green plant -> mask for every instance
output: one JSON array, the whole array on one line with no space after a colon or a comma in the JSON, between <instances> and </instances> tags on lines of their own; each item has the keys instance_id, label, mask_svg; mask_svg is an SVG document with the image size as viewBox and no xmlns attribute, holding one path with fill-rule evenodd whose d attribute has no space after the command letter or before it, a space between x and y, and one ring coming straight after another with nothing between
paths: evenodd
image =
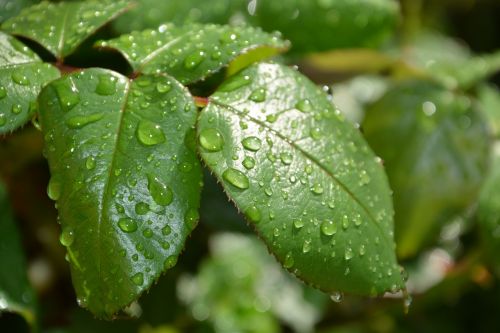
<instances>
[{"instance_id":1,"label":"green plant","mask_svg":"<svg viewBox=\"0 0 500 333\"><path fill-rule=\"evenodd\" d=\"M56 202L61 229L60 243L64 245L78 304L100 318L112 319L124 312L134 314L133 305L160 277L173 271L191 233L197 234L202 186L213 177L282 266L307 284L340 300L342 293L374 297L389 292L410 301L405 284L407 275L397 261L414 258L436 239L435 233L479 198L478 220L492 253L498 247L497 232L496 172L486 182L491 143L489 123L497 124L498 114L479 111L499 102L497 90L481 82L500 68L499 55L473 56L463 47L435 34L418 34L404 50L387 47L385 52L355 48L378 47L388 39L397 21L399 7L395 1L262 1L211 1L193 13L193 1L139 1L137 9L127 1L92 1L43 3L27 7L2 23L0 34L0 134L8 135L31 121L43 136L43 155L48 161L51 177L46 194ZM0 186L0 262L20 269L0 271L0 309L20 313L34 325L36 298L24 274L24 260L4 188ZM333 104L338 100L288 64L305 57L306 67L324 71L390 72L390 78L375 77L377 87L371 96L356 97L354 83L345 90L351 103L343 113ZM261 326L246 329L273 332L277 324L266 316L257 315L251 320L263 321ZM211 264L225 271L234 263L226 252L217 250L225 264ZM206 300L185 295L185 301L201 312ZM216 318L224 318L224 309L206 288L207 301L217 305ZM441 55L434 45L446 43L457 52ZM207 263L203 277L208 280L217 270ZM226 25L229 15L236 15L241 24ZM112 23L120 35L99 29ZM348 47L350 51L336 51L308 56L310 52L321 52ZM305 324L284 318L299 331ZM152 2L162 10L143 12ZM243 254L241 260L252 262L260 260ZM219 237L217 242L231 242L232 237ZM317 31L332 32L310 38ZM284 34L268 32L278 28Z\"/></svg>"}]
</instances>

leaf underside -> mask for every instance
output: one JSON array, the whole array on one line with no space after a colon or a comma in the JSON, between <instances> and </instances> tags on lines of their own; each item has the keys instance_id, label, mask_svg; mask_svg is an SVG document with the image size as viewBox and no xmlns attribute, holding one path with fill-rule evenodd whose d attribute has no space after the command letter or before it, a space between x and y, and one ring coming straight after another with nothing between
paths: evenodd
<instances>
[{"instance_id":1,"label":"leaf underside","mask_svg":"<svg viewBox=\"0 0 500 333\"><path fill-rule=\"evenodd\" d=\"M229 65L241 55L252 55L248 61L238 65L238 70L255 61L270 57L287 50L289 46L288 42L282 40L277 36L266 33L257 28L247 27L236 27L213 25L200 25L196 24L177 27L171 24L165 24L154 30L147 30L140 32L134 32L128 35L123 35L116 39L98 42L98 47L116 49L124 55L136 73L167 73L184 84L192 83L203 79L224 67Z\"/></svg>"},{"instance_id":2,"label":"leaf underside","mask_svg":"<svg viewBox=\"0 0 500 333\"><path fill-rule=\"evenodd\" d=\"M117 73L102 69L88 69L53 82L44 89L39 97L40 119L45 139L45 153L49 161L52 177L48 187L48 195L57 202L62 228L61 243L66 246L71 267L73 281L80 304L100 317L109 317L136 299L167 269L174 265L188 235L197 224L201 181L201 169L193 146L196 109L192 97L175 79L159 75L146 75L131 81Z\"/></svg>"},{"instance_id":3,"label":"leaf underside","mask_svg":"<svg viewBox=\"0 0 500 333\"><path fill-rule=\"evenodd\" d=\"M197 129L201 155L205 163L221 181L228 195L245 215L260 236L283 266L308 283L326 292L340 291L362 295L375 295L404 288L395 256L392 229L393 211L388 183L381 165L362 138L359 132L336 111L327 96L311 82L294 70L277 64L259 64L246 69L227 80L210 99L209 105L201 112Z\"/></svg>"},{"instance_id":4,"label":"leaf underside","mask_svg":"<svg viewBox=\"0 0 500 333\"><path fill-rule=\"evenodd\" d=\"M114 1L103 1L92 0L88 1L66 2L57 3L43 2L36 5L23 9L19 15L8 20L2 24L2 30L12 34L24 37L32 40L38 43L44 47L59 59L61 59L73 53L83 41L93 34L101 27L119 15L126 11L129 7L129 2L124 0Z\"/></svg>"},{"instance_id":5,"label":"leaf underside","mask_svg":"<svg viewBox=\"0 0 500 333\"><path fill-rule=\"evenodd\" d=\"M0 134L4 134L10 132L23 125L32 117L36 107L36 98L42 87L50 81L59 77L59 71L51 65L41 61L38 56L21 43L12 37L0 32Z\"/></svg>"}]
</instances>

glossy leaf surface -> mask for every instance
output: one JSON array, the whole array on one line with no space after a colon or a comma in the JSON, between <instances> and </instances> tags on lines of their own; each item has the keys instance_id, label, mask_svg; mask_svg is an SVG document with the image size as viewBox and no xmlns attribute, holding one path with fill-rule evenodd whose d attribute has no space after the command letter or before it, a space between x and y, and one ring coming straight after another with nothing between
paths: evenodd
<instances>
[{"instance_id":1,"label":"glossy leaf surface","mask_svg":"<svg viewBox=\"0 0 500 333\"><path fill-rule=\"evenodd\" d=\"M334 108L326 95L306 78L294 70L278 64L259 64L244 70L227 80L210 99L210 103L201 113L198 125L198 135L201 157L221 181L228 195L236 204L283 266L308 283L327 292L340 291L364 295L373 295L402 288L403 284L394 254L392 206L387 180L382 167L357 130Z\"/></svg>"},{"instance_id":2,"label":"glossy leaf surface","mask_svg":"<svg viewBox=\"0 0 500 333\"><path fill-rule=\"evenodd\" d=\"M53 3L45 2L23 9L19 15L8 20L2 24L2 29L7 32L30 39L40 44L58 58L63 58L74 52L81 43L95 32L101 27L125 11L129 5L127 1L102 1L92 0L86 1Z\"/></svg>"},{"instance_id":3,"label":"glossy leaf surface","mask_svg":"<svg viewBox=\"0 0 500 333\"><path fill-rule=\"evenodd\" d=\"M452 93L434 84L422 81L411 81L394 87L372 106L368 110L362 127L368 141L377 154L383 159L394 194L396 230L396 241L399 255L403 257L412 256L436 236L437 232L442 225L457 214L461 213L475 198L487 168L489 145L487 126L474 101L465 96Z\"/></svg>"},{"instance_id":4,"label":"glossy leaf surface","mask_svg":"<svg viewBox=\"0 0 500 333\"><path fill-rule=\"evenodd\" d=\"M81 305L101 317L109 317L139 297L163 272L174 265L188 235L197 225L201 178L201 171L193 146L196 109L191 95L174 79L161 76L144 76L132 81L114 72L101 69L90 69L79 73L72 74L52 83L43 90L39 99L42 125L45 138L45 151L49 162L52 178L48 187L48 195L57 202L62 228L61 243L66 246L71 267L73 282Z\"/></svg>"},{"instance_id":5,"label":"glossy leaf surface","mask_svg":"<svg viewBox=\"0 0 500 333\"><path fill-rule=\"evenodd\" d=\"M236 27L213 25L187 25L179 28L173 25L162 25L156 30L147 30L122 36L114 40L99 42L98 46L114 48L121 52L129 62L136 73L167 73L185 84L191 83L202 79L230 64L239 56L248 58L248 62L238 63L238 69L233 68L233 72L261 59L270 57L284 51L288 48L288 42L281 40L278 36L265 33L258 28L246 27Z\"/></svg>"},{"instance_id":6,"label":"glossy leaf surface","mask_svg":"<svg viewBox=\"0 0 500 333\"><path fill-rule=\"evenodd\" d=\"M19 233L13 219L10 208L6 190L3 184L0 182L0 265L3 269L0 269L0 312L14 312L21 315L32 325L34 324L35 314L35 295L27 279L27 269L22 247Z\"/></svg>"},{"instance_id":7,"label":"glossy leaf surface","mask_svg":"<svg viewBox=\"0 0 500 333\"><path fill-rule=\"evenodd\" d=\"M36 107L36 98L41 89L46 83L59 77L59 71L51 65L46 63L42 63L39 57L20 42L12 37L0 32L0 134L8 133L23 125L32 117Z\"/></svg>"},{"instance_id":8,"label":"glossy leaf surface","mask_svg":"<svg viewBox=\"0 0 500 333\"><path fill-rule=\"evenodd\" d=\"M379 45L383 41L392 33L396 25L399 13L399 7L397 1L387 0L290 0L286 1L258 1L254 13L257 22L263 29L268 31L277 30L282 32L286 38L291 40L293 47L293 51L298 53L323 51L340 48L370 47Z\"/></svg>"},{"instance_id":9,"label":"glossy leaf surface","mask_svg":"<svg viewBox=\"0 0 500 333\"><path fill-rule=\"evenodd\" d=\"M34 4L35 3L39 1L35 0L1 0L0 3L0 23L11 17L12 17L18 14L21 10L21 9Z\"/></svg>"}]
</instances>

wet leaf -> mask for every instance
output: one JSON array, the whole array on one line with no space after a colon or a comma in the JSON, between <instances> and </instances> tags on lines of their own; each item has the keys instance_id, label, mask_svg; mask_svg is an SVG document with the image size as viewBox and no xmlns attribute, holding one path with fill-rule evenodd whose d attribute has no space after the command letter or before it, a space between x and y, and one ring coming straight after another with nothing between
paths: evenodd
<instances>
[{"instance_id":1,"label":"wet leaf","mask_svg":"<svg viewBox=\"0 0 500 333\"><path fill-rule=\"evenodd\" d=\"M30 325L34 325L35 317L35 295L27 279L26 270L27 269L19 233L14 223L9 204L5 187L0 182L0 265L2 268L0 271L0 312L13 312L22 315Z\"/></svg>"},{"instance_id":2,"label":"wet leaf","mask_svg":"<svg viewBox=\"0 0 500 333\"><path fill-rule=\"evenodd\" d=\"M1 1L0 2L0 23L11 17L12 17L18 14L21 9L31 5L39 1L33 0L3 0Z\"/></svg>"},{"instance_id":3,"label":"wet leaf","mask_svg":"<svg viewBox=\"0 0 500 333\"><path fill-rule=\"evenodd\" d=\"M23 44L12 37L0 32L0 134L8 133L25 124L33 115L36 109L36 98L42 87L47 83L59 77L59 72L56 68L49 64L42 62L38 56Z\"/></svg>"},{"instance_id":4,"label":"wet leaf","mask_svg":"<svg viewBox=\"0 0 500 333\"><path fill-rule=\"evenodd\" d=\"M493 85L483 84L478 89L478 99L481 104L481 108L484 113L487 117L492 132L494 136L498 139L500 138L500 91L497 87Z\"/></svg>"},{"instance_id":5,"label":"wet leaf","mask_svg":"<svg viewBox=\"0 0 500 333\"><path fill-rule=\"evenodd\" d=\"M265 33L258 28L246 27L236 27L213 25L188 25L181 27L168 24L160 26L157 30L147 30L122 36L114 40L99 42L100 47L115 49L122 53L129 62L136 73L168 73L184 84L192 83L203 79L224 67L231 65L231 74L251 63L286 51L288 47L288 42L281 40L278 36Z\"/></svg>"},{"instance_id":6,"label":"wet leaf","mask_svg":"<svg viewBox=\"0 0 500 333\"><path fill-rule=\"evenodd\" d=\"M396 242L398 246L398 254L402 257L414 256L422 247L435 239L439 227L456 215L461 213L476 197L487 168L489 145L487 125L477 107L476 102L465 96L453 93L437 85L423 81L410 81L393 87L383 97L367 110L363 126L366 138L375 151L384 161L394 195L396 230Z\"/></svg>"},{"instance_id":7,"label":"wet leaf","mask_svg":"<svg viewBox=\"0 0 500 333\"><path fill-rule=\"evenodd\" d=\"M201 113L198 126L198 136L201 157L222 183L228 195L246 216L270 250L286 268L311 285L328 292L343 292L365 295L372 295L403 288L403 283L395 257L393 237L392 205L388 184L382 167L357 130L333 106L325 94L306 78L292 69L280 65L260 64L244 70L226 81L211 98L209 104Z\"/></svg>"},{"instance_id":8,"label":"wet leaf","mask_svg":"<svg viewBox=\"0 0 500 333\"><path fill-rule=\"evenodd\" d=\"M191 145L197 110L190 94L174 78L146 75L131 81L117 73L101 69L89 69L54 81L43 90L39 99L41 118L45 139L45 152L49 162L52 177L48 187L48 195L57 202L62 227L61 242L67 249L74 284L80 305L87 308L99 317L109 317L136 299L166 270L174 266L187 236L197 225L201 178L201 171L194 149Z\"/></svg>"},{"instance_id":9,"label":"wet leaf","mask_svg":"<svg viewBox=\"0 0 500 333\"><path fill-rule=\"evenodd\" d=\"M30 39L40 44L58 58L61 59L73 53L83 41L93 34L101 27L128 9L128 1L121 0L117 1L103 1L91 0L89 1L67 2L53 3L45 2L23 9L19 15L8 20L2 24L2 29L9 33Z\"/></svg>"}]
</instances>

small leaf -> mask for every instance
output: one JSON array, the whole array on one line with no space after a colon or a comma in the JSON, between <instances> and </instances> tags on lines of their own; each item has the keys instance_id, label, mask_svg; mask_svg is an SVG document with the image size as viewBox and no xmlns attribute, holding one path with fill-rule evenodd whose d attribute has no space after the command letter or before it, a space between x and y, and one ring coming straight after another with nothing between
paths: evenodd
<instances>
[{"instance_id":1,"label":"small leaf","mask_svg":"<svg viewBox=\"0 0 500 333\"><path fill-rule=\"evenodd\" d=\"M486 116L488 121L490 125L491 130L496 139L500 139L500 90L494 85L482 84L478 89L478 99L481 104L481 108Z\"/></svg>"},{"instance_id":2,"label":"small leaf","mask_svg":"<svg viewBox=\"0 0 500 333\"><path fill-rule=\"evenodd\" d=\"M364 295L375 295L390 290L394 291L404 287L394 253L392 207L388 184L382 168L358 131L336 111L327 96L310 81L292 69L280 65L260 64L248 68L227 80L211 98L209 104L201 113L198 125L198 135L201 157L221 181L228 195L245 215L283 266L308 283L327 292L345 292Z\"/></svg>"},{"instance_id":3,"label":"small leaf","mask_svg":"<svg viewBox=\"0 0 500 333\"><path fill-rule=\"evenodd\" d=\"M101 69L89 69L54 81L43 90L39 98L41 122L45 137L45 148L52 176L48 189L49 196L57 202L62 228L61 243L66 246L71 267L73 282L81 305L100 317L109 317L139 297L163 272L174 265L188 235L197 224L200 192L201 171L194 149L190 143L193 139L196 110L192 97L177 81L167 77L146 75L131 81L117 73Z\"/></svg>"},{"instance_id":4,"label":"small leaf","mask_svg":"<svg viewBox=\"0 0 500 333\"><path fill-rule=\"evenodd\" d=\"M275 36L262 32L259 28L222 26L214 25L189 25L178 27L169 24L160 26L157 30L147 30L122 36L114 40L99 42L99 47L113 48L122 53L129 62L136 73L167 73L186 84L201 80L237 60L240 60L232 69L232 73L246 66L255 61L270 57L284 51L288 48L288 43Z\"/></svg>"},{"instance_id":5,"label":"small leaf","mask_svg":"<svg viewBox=\"0 0 500 333\"><path fill-rule=\"evenodd\" d=\"M42 87L47 83L59 77L59 71L51 65L42 62L37 55L16 39L1 32L0 33L0 134L4 134L10 132L23 125L32 117L36 107L36 98Z\"/></svg>"},{"instance_id":6,"label":"small leaf","mask_svg":"<svg viewBox=\"0 0 500 333\"><path fill-rule=\"evenodd\" d=\"M498 212L500 211L500 143L497 141L494 146L493 157L494 157L490 173L486 179L480 193L478 208L478 221L482 236L483 236L483 243L487 251L489 261L493 266L496 272L500 277L500 262L498 259L498 255L500 252L500 216Z\"/></svg>"},{"instance_id":7,"label":"small leaf","mask_svg":"<svg viewBox=\"0 0 500 333\"><path fill-rule=\"evenodd\" d=\"M383 97L367 110L365 119L362 126L367 140L375 151L384 161L394 195L396 229L396 242L398 246L398 254L402 257L408 257L416 254L422 247L434 239L440 227L471 204L477 195L488 165L489 143L487 125L477 107L476 102L465 96L453 93L437 85L423 81L409 81L392 87Z\"/></svg>"},{"instance_id":8,"label":"small leaf","mask_svg":"<svg viewBox=\"0 0 500 333\"><path fill-rule=\"evenodd\" d=\"M264 30L269 31L277 30L282 32L286 38L291 40L293 47L292 51L298 53L318 52L341 48L377 47L392 34L396 25L399 14L399 7L398 2L391 0L319 0L315 1L293 0L287 1L259 1L256 6L254 15L256 21Z\"/></svg>"},{"instance_id":9,"label":"small leaf","mask_svg":"<svg viewBox=\"0 0 500 333\"><path fill-rule=\"evenodd\" d=\"M0 312L14 312L23 316L30 325L34 325L35 317L35 295L28 281L26 271L27 269L20 238L19 233L14 223L7 198L7 194L3 184L0 183L0 268L0 301Z\"/></svg>"},{"instance_id":10,"label":"small leaf","mask_svg":"<svg viewBox=\"0 0 500 333\"><path fill-rule=\"evenodd\" d=\"M4 31L33 40L44 47L58 58L61 59L73 53L82 42L97 31L101 27L128 9L128 1L121 0L117 1L103 1L91 0L89 1L52 3L45 2L23 9L19 15L4 22L2 28Z\"/></svg>"}]
</instances>

